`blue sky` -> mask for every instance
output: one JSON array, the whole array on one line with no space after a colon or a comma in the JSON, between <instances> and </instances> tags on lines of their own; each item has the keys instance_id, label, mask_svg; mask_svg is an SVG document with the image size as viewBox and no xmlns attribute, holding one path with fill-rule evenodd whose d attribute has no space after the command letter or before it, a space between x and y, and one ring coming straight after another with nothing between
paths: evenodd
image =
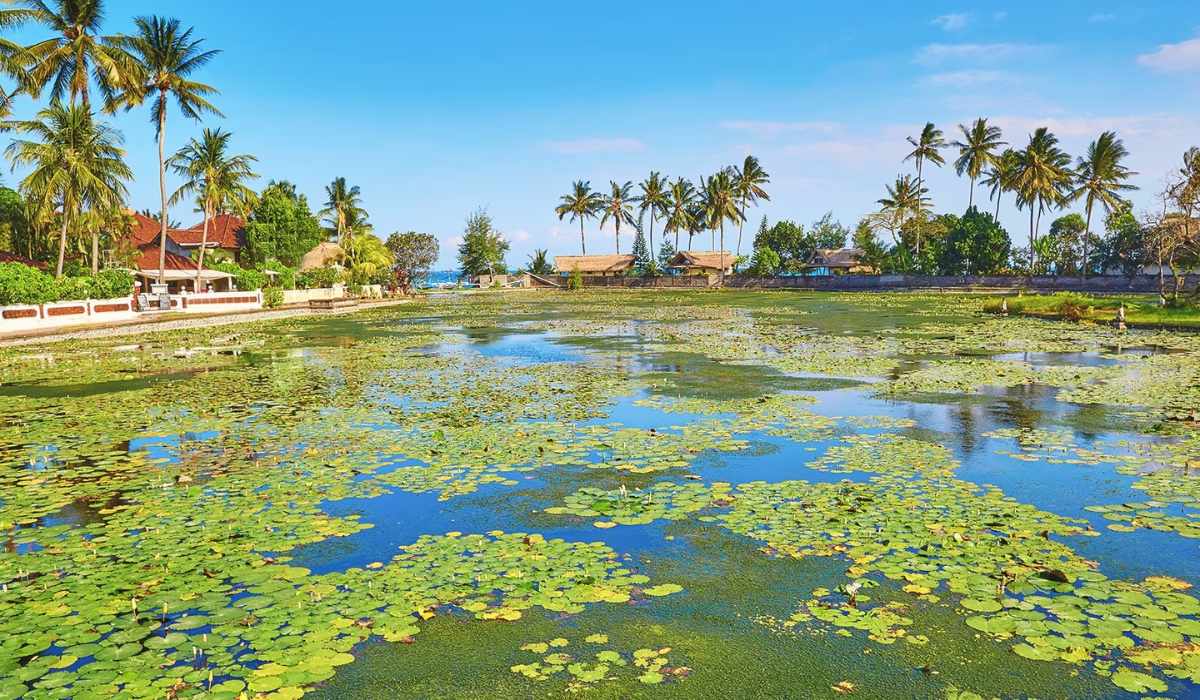
<instances>
[{"instance_id":1,"label":"blue sky","mask_svg":"<svg viewBox=\"0 0 1200 700\"><path fill-rule=\"evenodd\" d=\"M224 53L199 77L223 92L215 101L227 119L208 121L234 132L238 151L258 156L262 179L288 179L319 204L323 185L339 174L359 185L378 234L405 229L435 233L444 243L440 268L454 266L454 243L470 210L486 205L513 245L509 261L515 268L535 248L578 254L578 226L558 220L552 209L576 178L606 190L609 180L642 180L651 169L695 179L754 153L771 175L771 201L750 213L752 228L763 215L809 223L828 210L849 226L874 209L886 183L913 167L903 162L907 136L931 120L952 136L956 125L985 115L1004 128L1006 140L1019 145L1036 126L1048 125L1074 155L1107 128L1125 139L1142 190L1134 195L1138 206L1153 207L1156 187L1188 146L1200 144L1200 2L818 3L762 2L749 5L709 2L361 2L336 4L306 0L207 0L203 3L108 0L109 32L132 31L131 17L166 8ZM118 116L137 179L131 194L136 208L157 206L156 150L147 112ZM936 209L962 213L969 186L948 167L927 176ZM168 122L167 149L175 150L202 127L173 113ZM611 252L613 234L588 223L589 252ZM1006 205L1000 216L1015 240L1024 238L1028 221ZM180 208L174 215L190 224L197 216Z\"/></svg>"}]
</instances>

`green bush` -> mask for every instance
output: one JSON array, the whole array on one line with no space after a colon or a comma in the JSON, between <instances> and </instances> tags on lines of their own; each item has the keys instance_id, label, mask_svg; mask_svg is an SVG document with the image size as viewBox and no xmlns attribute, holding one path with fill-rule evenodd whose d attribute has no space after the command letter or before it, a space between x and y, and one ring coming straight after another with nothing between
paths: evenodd
<instances>
[{"instance_id":1,"label":"green bush","mask_svg":"<svg viewBox=\"0 0 1200 700\"><path fill-rule=\"evenodd\" d=\"M114 299L129 296L132 292L134 279L130 273L123 269L105 269L89 279L91 290L90 299Z\"/></svg>"},{"instance_id":2,"label":"green bush","mask_svg":"<svg viewBox=\"0 0 1200 700\"><path fill-rule=\"evenodd\" d=\"M205 266L216 270L235 275L234 283L239 291L252 291L261 289L267 286L267 277L262 271L245 269L234 263L219 263Z\"/></svg>"},{"instance_id":3,"label":"green bush","mask_svg":"<svg viewBox=\"0 0 1200 700\"><path fill-rule=\"evenodd\" d=\"M583 287L582 273L577 263L573 267L568 277L567 284L567 289L573 291L581 290Z\"/></svg>"},{"instance_id":4,"label":"green bush","mask_svg":"<svg viewBox=\"0 0 1200 700\"><path fill-rule=\"evenodd\" d=\"M356 283L352 283L347 286L347 293L352 296L361 296L363 289L363 285Z\"/></svg>"},{"instance_id":5,"label":"green bush","mask_svg":"<svg viewBox=\"0 0 1200 700\"><path fill-rule=\"evenodd\" d=\"M307 289L324 288L328 288L343 281L343 274L338 269L330 267L314 269L296 274L295 281L297 288Z\"/></svg>"},{"instance_id":6,"label":"green bush","mask_svg":"<svg viewBox=\"0 0 1200 700\"><path fill-rule=\"evenodd\" d=\"M58 289L53 277L39 270L17 262L0 263L0 305L23 304L41 304L59 300Z\"/></svg>"},{"instance_id":7,"label":"green bush","mask_svg":"<svg viewBox=\"0 0 1200 700\"><path fill-rule=\"evenodd\" d=\"M274 284L283 289L292 289L296 288L297 280L297 273L295 268L291 268L277 261L270 261L263 266L263 269L280 273L274 279Z\"/></svg>"},{"instance_id":8,"label":"green bush","mask_svg":"<svg viewBox=\"0 0 1200 700\"><path fill-rule=\"evenodd\" d=\"M263 289L263 308L277 308L283 304L284 297L283 288L276 286L271 286Z\"/></svg>"}]
</instances>

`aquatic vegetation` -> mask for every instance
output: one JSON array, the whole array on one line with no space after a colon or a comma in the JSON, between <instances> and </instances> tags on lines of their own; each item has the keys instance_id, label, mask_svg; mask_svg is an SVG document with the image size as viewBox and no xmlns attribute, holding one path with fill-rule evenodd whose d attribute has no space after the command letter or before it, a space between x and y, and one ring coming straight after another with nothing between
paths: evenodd
<instances>
[{"instance_id":1,"label":"aquatic vegetation","mask_svg":"<svg viewBox=\"0 0 1200 700\"><path fill-rule=\"evenodd\" d=\"M512 666L510 670L535 681L543 681L555 678L570 678L566 691L573 692L584 690L599 682L620 680L623 675L631 675L641 684L658 685L670 679L682 680L691 674L691 669L685 666L672 666L668 655L672 650L670 646L656 649L643 648L624 653L604 647L609 645L608 634L594 634L585 638L582 644L571 645L567 638L557 638L544 642L533 642L522 645L521 649L541 656L540 660Z\"/></svg>"}]
</instances>

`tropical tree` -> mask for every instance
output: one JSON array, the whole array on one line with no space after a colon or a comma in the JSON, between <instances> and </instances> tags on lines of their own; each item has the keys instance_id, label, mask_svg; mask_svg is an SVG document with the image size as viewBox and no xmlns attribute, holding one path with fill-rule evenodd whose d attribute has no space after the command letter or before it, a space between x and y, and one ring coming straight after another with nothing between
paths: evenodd
<instances>
[{"instance_id":1,"label":"tropical tree","mask_svg":"<svg viewBox=\"0 0 1200 700\"><path fill-rule=\"evenodd\" d=\"M666 221L664 225L664 232L668 234L675 233L675 240L674 249L679 250L679 232L684 231L690 233L693 225L692 218L692 210L696 197L695 188L691 183L680 176L670 186L667 194L666 209ZM691 247L689 238L689 251Z\"/></svg>"},{"instance_id":2,"label":"tropical tree","mask_svg":"<svg viewBox=\"0 0 1200 700\"><path fill-rule=\"evenodd\" d=\"M352 278L355 282L361 284L376 276L382 271L391 267L394 262L394 257L382 240L367 230L360 229L357 236L348 237L344 247L344 258L348 263L347 267L351 270Z\"/></svg>"},{"instance_id":3,"label":"tropical tree","mask_svg":"<svg viewBox=\"0 0 1200 700\"><path fill-rule=\"evenodd\" d=\"M29 135L30 139L14 139L6 149L6 156L12 160L14 167L30 167L30 172L20 184L21 191L42 214L50 214L57 204L61 208L61 217L56 277L62 277L68 231L74 216L86 207L105 207L128 194L123 181L133 176L123 159L122 138L119 132L102 123L94 121L90 107L81 105L65 106L55 98L49 106L39 111L34 120L14 122L12 126L19 134Z\"/></svg>"},{"instance_id":4,"label":"tropical tree","mask_svg":"<svg viewBox=\"0 0 1200 700\"><path fill-rule=\"evenodd\" d=\"M385 244L393 258L393 276L398 286L407 294L410 290L414 282L427 276L439 257L440 243L435 235L410 231L403 234L396 232L390 234Z\"/></svg>"},{"instance_id":5,"label":"tropical tree","mask_svg":"<svg viewBox=\"0 0 1200 700\"><path fill-rule=\"evenodd\" d=\"M1018 196L1018 207L1030 209L1030 270L1036 269L1037 231L1042 214L1054 207L1065 205L1075 173L1070 169L1071 156L1058 147L1058 138L1045 127L1040 127L1030 137L1030 141L1026 148L1017 153L1015 169L1013 175L1013 188Z\"/></svg>"},{"instance_id":6,"label":"tropical tree","mask_svg":"<svg viewBox=\"0 0 1200 700\"><path fill-rule=\"evenodd\" d=\"M634 222L632 214L633 204L637 199L631 194L632 182L628 181L622 185L610 180L611 194L602 196L601 205L602 218L600 224L601 229L610 218L614 221L616 234L616 253L620 255L620 228L622 223L633 226Z\"/></svg>"},{"instance_id":7,"label":"tropical tree","mask_svg":"<svg viewBox=\"0 0 1200 700\"><path fill-rule=\"evenodd\" d=\"M528 256L528 262L527 269L529 273L536 275L548 275L553 273L554 269L548 259L548 251L545 249L536 249L533 253Z\"/></svg>"},{"instance_id":8,"label":"tropical tree","mask_svg":"<svg viewBox=\"0 0 1200 700\"><path fill-rule=\"evenodd\" d=\"M734 181L734 170L726 167L707 179L702 197L705 208L704 212L708 227L721 230L719 244L721 253L720 282L724 285L726 263L724 241L724 228L726 221L740 224L742 220L742 212L739 208L739 194Z\"/></svg>"},{"instance_id":9,"label":"tropical tree","mask_svg":"<svg viewBox=\"0 0 1200 700\"><path fill-rule=\"evenodd\" d=\"M201 290L203 264L208 241L209 224L219 205L252 200L255 195L246 183L259 176L250 169L257 159L248 155L229 155L228 150L232 133L205 128L199 140L193 139L168 160L168 166L185 181L171 197L170 204L175 205L191 197L197 198L203 215L203 229L195 285L196 292Z\"/></svg>"},{"instance_id":10,"label":"tropical tree","mask_svg":"<svg viewBox=\"0 0 1200 700\"><path fill-rule=\"evenodd\" d=\"M943 137L943 132L937 129L930 121L924 127L919 137L915 138L910 136L906 138L915 149L905 157L904 161L915 160L918 178L916 208L918 219L917 223L916 256L920 255L921 240L920 229L924 189L923 184L923 166L927 161L939 167L945 162L939 151L948 146Z\"/></svg>"},{"instance_id":11,"label":"tropical tree","mask_svg":"<svg viewBox=\"0 0 1200 700\"><path fill-rule=\"evenodd\" d=\"M136 90L141 76L140 67L124 45L124 37L99 35L106 15L103 0L16 0L20 7L5 11L14 23L40 23L55 35L32 45L25 50L30 66L29 71L31 94L36 94L49 85L51 99L69 98L69 105L75 105L78 99L85 106L90 104L89 86L93 85L103 98L106 111L113 111L121 94L130 89Z\"/></svg>"},{"instance_id":12,"label":"tropical tree","mask_svg":"<svg viewBox=\"0 0 1200 700\"><path fill-rule=\"evenodd\" d=\"M987 168L995 166L999 160L995 150L1007 143L1000 140L1002 135L1000 127L988 125L986 118L977 118L969 128L960 123L958 127L963 137L963 141L954 141L951 145L959 149L959 156L953 164L958 176L967 175L970 180L969 208L973 206L973 193L976 180L982 176Z\"/></svg>"},{"instance_id":13,"label":"tropical tree","mask_svg":"<svg viewBox=\"0 0 1200 700\"><path fill-rule=\"evenodd\" d=\"M246 243L244 253L250 263L256 265L265 265L274 259L290 267L296 266L305 254L318 245L324 239L318 218L313 214L306 196L298 193L294 185L286 181L270 181L253 203L246 225Z\"/></svg>"},{"instance_id":14,"label":"tropical tree","mask_svg":"<svg viewBox=\"0 0 1200 700\"><path fill-rule=\"evenodd\" d=\"M980 184L990 188L989 199L995 198L996 204L995 218L998 222L1000 205L1003 193L1012 189L1014 177L1017 166L1017 154L1012 148L1004 150L991 165L980 182Z\"/></svg>"},{"instance_id":15,"label":"tropical tree","mask_svg":"<svg viewBox=\"0 0 1200 700\"><path fill-rule=\"evenodd\" d=\"M23 46L0 35L0 75L4 75L16 81L17 88L14 92L26 92L34 96L39 92L38 88L27 68L33 62L33 58ZM0 33L6 33L20 28L37 19L37 11L27 8L0 8ZM0 89L0 118L7 118L12 113L12 96L8 90Z\"/></svg>"},{"instance_id":16,"label":"tropical tree","mask_svg":"<svg viewBox=\"0 0 1200 700\"><path fill-rule=\"evenodd\" d=\"M1123 202L1121 192L1139 189L1124 181L1136 174L1121 163L1128 154L1122 141L1111 131L1107 131L1089 145L1086 155L1077 159L1075 174L1076 188L1068 195L1071 200L1084 199L1086 213L1081 266L1081 277L1086 278L1089 265L1088 239L1091 235L1092 212L1096 204L1100 204L1108 215L1117 210Z\"/></svg>"},{"instance_id":17,"label":"tropical tree","mask_svg":"<svg viewBox=\"0 0 1200 700\"><path fill-rule=\"evenodd\" d=\"M148 99L152 100L151 121L155 124L159 155L160 188L163 213L160 238L159 282L163 282L162 271L165 264L168 200L166 185L166 159L164 153L168 104L172 98L183 115L199 121L204 113L224 116L205 99L219 92L211 87L188 78L211 61L220 51L201 49L202 40L192 40L193 28L183 29L178 19L150 16L135 18L136 32L133 36L121 36L111 39L114 46L127 52L136 58L136 73L139 82L124 93L123 100L127 109L143 104ZM77 0L81 2L96 2L100 0Z\"/></svg>"},{"instance_id":18,"label":"tropical tree","mask_svg":"<svg viewBox=\"0 0 1200 700\"><path fill-rule=\"evenodd\" d=\"M510 248L509 244L495 227L491 217L484 208L480 208L467 217L463 238L463 243L459 245L458 256L462 276L476 276L488 274L503 274L507 272L505 257Z\"/></svg>"},{"instance_id":19,"label":"tropical tree","mask_svg":"<svg viewBox=\"0 0 1200 700\"><path fill-rule=\"evenodd\" d=\"M764 171L756 157L748 154L740 170L735 169L734 180L735 190L740 203L741 221L739 225L738 242L735 255L740 256L744 225L747 213L747 204L756 204L760 200L771 201L762 186L770 183L769 174Z\"/></svg>"},{"instance_id":20,"label":"tropical tree","mask_svg":"<svg viewBox=\"0 0 1200 700\"><path fill-rule=\"evenodd\" d=\"M335 231L335 243L341 244L342 237L346 229L347 218L357 212L361 207L362 201L360 197L361 192L359 186L348 186L345 177L337 177L330 184L325 186L327 201L323 210L318 213L322 216L327 217Z\"/></svg>"},{"instance_id":21,"label":"tropical tree","mask_svg":"<svg viewBox=\"0 0 1200 700\"><path fill-rule=\"evenodd\" d=\"M586 255L586 243L584 231L584 220L595 216L596 212L601 208L603 201L600 193L592 191L588 181L574 181L571 193L560 198L560 205L555 209L560 221L569 214L572 224L577 218L580 223L582 255Z\"/></svg>"},{"instance_id":22,"label":"tropical tree","mask_svg":"<svg viewBox=\"0 0 1200 700\"><path fill-rule=\"evenodd\" d=\"M918 212L918 201L929 191L918 187L910 175L898 175L893 185L885 185L888 195L876 201L882 208L875 220L881 228L889 230L895 244L900 245L897 233L904 224Z\"/></svg>"},{"instance_id":23,"label":"tropical tree","mask_svg":"<svg viewBox=\"0 0 1200 700\"><path fill-rule=\"evenodd\" d=\"M649 253L652 261L654 258L654 239L653 235L654 221L660 216L665 216L667 212L667 204L669 200L668 180L664 178L656 171L652 171L647 179L639 185L642 194L637 197L639 211L644 214L648 211L650 215L649 238Z\"/></svg>"}]
</instances>

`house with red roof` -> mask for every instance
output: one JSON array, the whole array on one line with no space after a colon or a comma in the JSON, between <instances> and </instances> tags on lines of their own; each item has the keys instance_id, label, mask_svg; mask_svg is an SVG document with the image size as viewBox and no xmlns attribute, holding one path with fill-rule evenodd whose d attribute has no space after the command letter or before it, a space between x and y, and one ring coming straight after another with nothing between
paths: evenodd
<instances>
[{"instance_id":1,"label":"house with red roof","mask_svg":"<svg viewBox=\"0 0 1200 700\"><path fill-rule=\"evenodd\" d=\"M218 250L223 251L235 262L240 262L241 250L246 244L245 223L240 217L226 214L219 214L209 219L206 243L206 254ZM190 254L191 251L198 250L205 239L203 220L201 222L185 230L171 230L168 235L182 248Z\"/></svg>"}]
</instances>

